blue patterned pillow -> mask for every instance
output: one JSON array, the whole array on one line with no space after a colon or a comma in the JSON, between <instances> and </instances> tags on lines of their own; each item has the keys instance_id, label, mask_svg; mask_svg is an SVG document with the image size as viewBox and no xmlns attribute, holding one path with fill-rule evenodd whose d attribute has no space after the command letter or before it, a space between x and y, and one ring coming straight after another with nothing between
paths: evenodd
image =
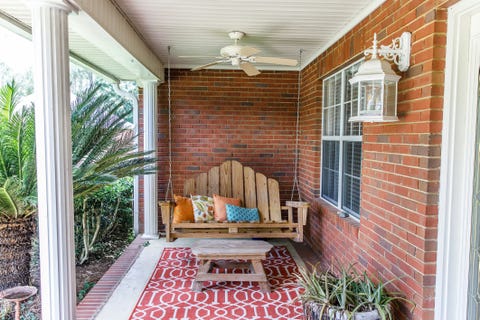
<instances>
[{"instance_id":1,"label":"blue patterned pillow","mask_svg":"<svg viewBox=\"0 0 480 320\"><path fill-rule=\"evenodd\" d=\"M259 213L257 208L245 208L228 204L226 204L226 208L227 220L230 221L254 221L258 222L259 220Z\"/></svg>"}]
</instances>

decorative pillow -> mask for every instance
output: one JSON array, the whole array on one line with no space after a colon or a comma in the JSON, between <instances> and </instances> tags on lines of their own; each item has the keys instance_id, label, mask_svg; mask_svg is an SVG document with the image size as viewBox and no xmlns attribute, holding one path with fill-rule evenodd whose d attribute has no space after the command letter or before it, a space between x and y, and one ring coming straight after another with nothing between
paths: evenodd
<instances>
[{"instance_id":1,"label":"decorative pillow","mask_svg":"<svg viewBox=\"0 0 480 320\"><path fill-rule=\"evenodd\" d=\"M222 222L226 220L227 220L226 209L225 205L228 204L234 205L236 206L240 206L241 202L241 200L236 198L231 198L223 197L219 195L215 194L213 194L214 206L214 217L216 221L218 221Z\"/></svg>"},{"instance_id":2,"label":"decorative pillow","mask_svg":"<svg viewBox=\"0 0 480 320\"><path fill-rule=\"evenodd\" d=\"M258 222L259 220L259 213L257 208L245 208L228 204L226 204L226 212L228 221L247 221L251 222L255 221Z\"/></svg>"},{"instance_id":3,"label":"decorative pillow","mask_svg":"<svg viewBox=\"0 0 480 320\"><path fill-rule=\"evenodd\" d=\"M188 222L186 221L190 222L194 221L194 213L191 199L187 197L180 196L174 195L174 198L176 205L174 209L173 216L173 223Z\"/></svg>"},{"instance_id":4,"label":"decorative pillow","mask_svg":"<svg viewBox=\"0 0 480 320\"><path fill-rule=\"evenodd\" d=\"M214 220L213 209L213 198L207 196L195 195L191 195L191 198L193 206L194 216L195 222L201 222L212 221Z\"/></svg>"}]
</instances>

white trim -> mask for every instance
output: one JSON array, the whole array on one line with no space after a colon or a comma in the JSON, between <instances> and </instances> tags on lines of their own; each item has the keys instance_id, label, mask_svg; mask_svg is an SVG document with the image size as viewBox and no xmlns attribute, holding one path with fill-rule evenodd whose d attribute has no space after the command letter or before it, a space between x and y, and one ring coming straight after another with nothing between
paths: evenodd
<instances>
[{"instance_id":1,"label":"white trim","mask_svg":"<svg viewBox=\"0 0 480 320\"><path fill-rule=\"evenodd\" d=\"M480 3L476 0L464 0L449 8L448 21L444 103L443 118L442 146L439 207L437 269L435 307L435 319L466 319L467 311L467 299L472 203L474 160L474 148L475 144L478 78L480 47L480 39L474 38L471 32L471 19L473 15L480 13Z\"/></svg>"},{"instance_id":2,"label":"white trim","mask_svg":"<svg viewBox=\"0 0 480 320\"><path fill-rule=\"evenodd\" d=\"M122 90L119 85L119 81L113 84L114 91L119 95L123 97L132 101L133 109L132 111L133 117L134 139L133 142L135 146L135 152L139 152L138 139L139 130L138 109L138 100L136 95L130 92ZM133 178L133 229L135 236L139 234L139 203L140 197L139 186L139 176L135 175Z\"/></svg>"},{"instance_id":3,"label":"white trim","mask_svg":"<svg viewBox=\"0 0 480 320\"><path fill-rule=\"evenodd\" d=\"M340 211L345 211L342 207L343 199L343 179L342 179L344 170L343 166L344 142L363 142L363 135L344 135L344 129L345 107L346 103L345 98L345 87L349 81L346 78L346 71L354 66L354 65L362 63L363 59L351 63L322 80L322 87L325 88L325 82L332 79L334 83L336 78L339 74L341 78L341 83L340 102L326 107L325 104L326 95L324 90L322 96L322 122L321 145L321 149L323 153L323 141L335 141L339 142L339 167L338 196L336 200L327 198L322 196L322 178L323 168L321 163L320 166L320 198L329 203ZM324 123L326 110L340 108L340 122L339 135L324 135L323 130L325 127ZM357 213L349 212L352 216L354 216L358 219L360 214L356 217ZM320 161L324 161L322 156ZM337 201L336 205L333 201ZM351 96L351 101L353 100Z\"/></svg>"},{"instance_id":4,"label":"white trim","mask_svg":"<svg viewBox=\"0 0 480 320\"><path fill-rule=\"evenodd\" d=\"M158 97L157 93L158 81L145 80L139 83L143 88L144 137L144 151L152 151L156 152L157 140L157 107ZM144 175L144 233L142 238L147 239L158 239L158 226L157 181L157 174Z\"/></svg>"},{"instance_id":5,"label":"white trim","mask_svg":"<svg viewBox=\"0 0 480 320\"><path fill-rule=\"evenodd\" d=\"M39 240L42 310L42 319L56 319L60 320L75 319L76 297L75 293L74 220L72 174L71 119L69 105L70 101L68 55L68 8L51 2L31 2L33 51L34 55L35 123L38 207Z\"/></svg>"}]
</instances>

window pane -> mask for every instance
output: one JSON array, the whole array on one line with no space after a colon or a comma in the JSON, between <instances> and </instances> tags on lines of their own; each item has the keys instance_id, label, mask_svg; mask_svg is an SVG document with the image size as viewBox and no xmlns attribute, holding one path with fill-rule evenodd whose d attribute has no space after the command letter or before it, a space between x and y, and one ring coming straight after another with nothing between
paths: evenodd
<instances>
[{"instance_id":1,"label":"window pane","mask_svg":"<svg viewBox=\"0 0 480 320\"><path fill-rule=\"evenodd\" d=\"M353 86L348 82L355 74L358 71L359 63L358 63L345 70L345 75L346 79L345 84L345 95L344 99L345 107L344 132L344 135L351 136L357 136L362 135L362 124L359 122L348 122L348 119L354 114L356 115L357 110L358 106L358 85Z\"/></svg>"},{"instance_id":2,"label":"window pane","mask_svg":"<svg viewBox=\"0 0 480 320\"><path fill-rule=\"evenodd\" d=\"M321 196L341 209L358 216L360 208L361 149L362 143L357 137L362 135L362 123L348 123L349 118L357 112L359 87L350 85L349 81L357 71L361 62L357 62L331 76L323 81L323 116L322 139L323 143L322 156Z\"/></svg>"},{"instance_id":3,"label":"window pane","mask_svg":"<svg viewBox=\"0 0 480 320\"><path fill-rule=\"evenodd\" d=\"M343 159L344 157L343 174L343 185L342 208L351 213L358 215L360 208L360 195L361 161L361 142L344 142Z\"/></svg>"},{"instance_id":4,"label":"window pane","mask_svg":"<svg viewBox=\"0 0 480 320\"><path fill-rule=\"evenodd\" d=\"M340 145L338 141L323 141L322 156L322 196L328 199L332 202L336 204L338 203L338 195L339 173L339 145Z\"/></svg>"}]
</instances>

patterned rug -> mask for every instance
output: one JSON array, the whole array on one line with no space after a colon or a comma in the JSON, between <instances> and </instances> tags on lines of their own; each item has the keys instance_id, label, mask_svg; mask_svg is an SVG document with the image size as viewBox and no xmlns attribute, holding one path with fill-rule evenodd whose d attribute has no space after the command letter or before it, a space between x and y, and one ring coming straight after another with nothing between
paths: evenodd
<instances>
[{"instance_id":1,"label":"patterned rug","mask_svg":"<svg viewBox=\"0 0 480 320\"><path fill-rule=\"evenodd\" d=\"M297 266L285 246L275 246L267 255L267 260L263 262L268 281L271 289L271 293L261 293L257 282L205 282L203 292L195 292L191 290L192 283L197 271L197 262L189 248L165 248L155 269L130 318L132 320L166 319L171 320L204 319L213 319L217 320L230 319L238 320L243 319L302 319L302 309L301 304L297 299L299 290L295 283L293 273L297 272ZM234 269L233 272L246 273L249 271L242 269ZM214 268L214 272L223 273L226 269Z\"/></svg>"}]
</instances>

